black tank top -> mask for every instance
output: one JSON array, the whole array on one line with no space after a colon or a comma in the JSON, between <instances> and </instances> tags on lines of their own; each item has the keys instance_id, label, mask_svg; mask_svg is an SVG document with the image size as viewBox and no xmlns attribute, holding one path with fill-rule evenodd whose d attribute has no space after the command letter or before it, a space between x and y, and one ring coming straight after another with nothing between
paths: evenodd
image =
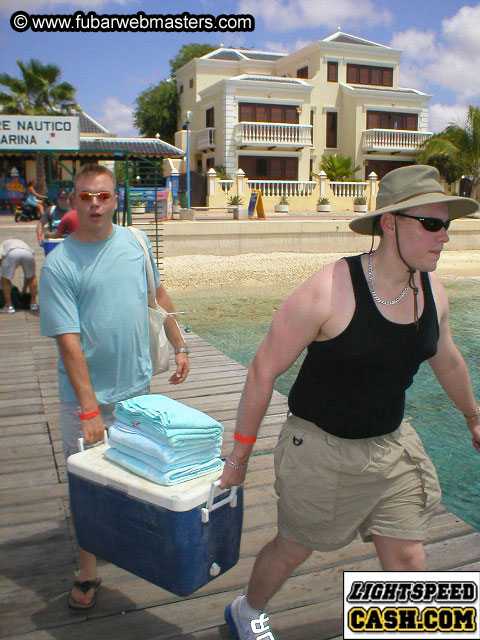
<instances>
[{"instance_id":1,"label":"black tank top","mask_svg":"<svg viewBox=\"0 0 480 640\"><path fill-rule=\"evenodd\" d=\"M399 324L389 321L379 312L371 295L361 263L361 256L345 257L349 267L356 303L354 314L348 326L341 334L327 341L314 341L307 347L307 354L288 398L289 409L294 415L312 422L326 431L338 437L350 439L373 437L390 433L398 427L403 419L406 389L410 386L421 363L435 355L439 336L438 320L428 273L421 273L421 281L424 295L424 307L417 330L414 324Z\"/></svg>"}]
</instances>

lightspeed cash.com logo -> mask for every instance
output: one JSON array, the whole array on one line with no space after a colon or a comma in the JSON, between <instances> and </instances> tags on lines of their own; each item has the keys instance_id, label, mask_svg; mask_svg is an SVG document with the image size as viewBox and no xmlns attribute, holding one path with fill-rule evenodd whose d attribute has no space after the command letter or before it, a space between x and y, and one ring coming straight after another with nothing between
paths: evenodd
<instances>
[{"instance_id":1,"label":"lightspeed cash.com logo","mask_svg":"<svg viewBox=\"0 0 480 640\"><path fill-rule=\"evenodd\" d=\"M344 572L344 639L367 638L435 639L480 638L479 612L480 580L480 572Z\"/></svg>"}]
</instances>

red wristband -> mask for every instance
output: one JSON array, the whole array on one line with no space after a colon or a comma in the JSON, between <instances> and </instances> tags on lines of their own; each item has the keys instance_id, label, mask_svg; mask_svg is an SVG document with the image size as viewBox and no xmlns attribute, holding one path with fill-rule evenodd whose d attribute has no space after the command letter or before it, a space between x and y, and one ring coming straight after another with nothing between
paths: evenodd
<instances>
[{"instance_id":1,"label":"red wristband","mask_svg":"<svg viewBox=\"0 0 480 640\"><path fill-rule=\"evenodd\" d=\"M234 432L234 439L242 443L247 444L254 444L256 441L256 436L245 436L241 435L236 432Z\"/></svg>"},{"instance_id":2,"label":"red wristband","mask_svg":"<svg viewBox=\"0 0 480 640\"><path fill-rule=\"evenodd\" d=\"M100 410L98 407L94 410L89 412L81 413L83 412L78 412L78 417L82 420L88 420L98 415L100 415Z\"/></svg>"}]
</instances>

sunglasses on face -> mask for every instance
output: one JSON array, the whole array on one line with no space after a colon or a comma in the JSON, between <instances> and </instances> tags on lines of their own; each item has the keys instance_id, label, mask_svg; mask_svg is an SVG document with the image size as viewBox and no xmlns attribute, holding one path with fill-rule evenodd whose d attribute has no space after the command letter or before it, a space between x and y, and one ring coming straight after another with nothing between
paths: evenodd
<instances>
[{"instance_id":1,"label":"sunglasses on face","mask_svg":"<svg viewBox=\"0 0 480 640\"><path fill-rule=\"evenodd\" d=\"M78 195L78 199L85 201L89 201L93 199L93 197L97 197L98 200L103 201L109 200L113 195L107 191L95 192L82 191Z\"/></svg>"},{"instance_id":2,"label":"sunglasses on face","mask_svg":"<svg viewBox=\"0 0 480 640\"><path fill-rule=\"evenodd\" d=\"M399 216L413 219L419 221L422 225L424 229L430 232L438 232L443 228L447 231L449 227L451 222L450 220L445 221L439 218L431 217L419 217L397 212L396 215Z\"/></svg>"}]
</instances>

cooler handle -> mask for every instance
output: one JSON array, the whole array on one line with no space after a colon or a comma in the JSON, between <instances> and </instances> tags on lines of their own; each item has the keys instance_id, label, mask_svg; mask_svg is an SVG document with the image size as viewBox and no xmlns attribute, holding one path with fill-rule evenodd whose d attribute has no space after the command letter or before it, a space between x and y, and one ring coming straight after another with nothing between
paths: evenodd
<instances>
[{"instance_id":1,"label":"cooler handle","mask_svg":"<svg viewBox=\"0 0 480 640\"><path fill-rule=\"evenodd\" d=\"M95 447L100 445L103 444L108 444L108 435L106 430L105 429L104 434L103 441L99 441L91 446L91 447ZM83 437L79 437L77 440L78 448L79 448L79 452L83 452L84 450L84 441Z\"/></svg>"},{"instance_id":2,"label":"cooler handle","mask_svg":"<svg viewBox=\"0 0 480 640\"><path fill-rule=\"evenodd\" d=\"M209 513L219 508L228 503L229 503L232 508L237 506L237 486L232 486L228 496L222 500L219 501L214 504L213 502L216 497L226 490L225 489L219 490L220 479L218 479L212 483L208 500L206 506L201 509L202 519L202 523L209 523Z\"/></svg>"}]
</instances>

